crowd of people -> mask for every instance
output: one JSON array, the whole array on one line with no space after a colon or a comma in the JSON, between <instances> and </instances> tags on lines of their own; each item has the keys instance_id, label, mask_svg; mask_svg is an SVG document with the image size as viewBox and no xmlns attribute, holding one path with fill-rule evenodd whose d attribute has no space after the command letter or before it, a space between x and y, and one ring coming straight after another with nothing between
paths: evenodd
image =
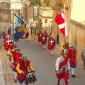
<instances>
[{"instance_id":1,"label":"crowd of people","mask_svg":"<svg viewBox=\"0 0 85 85\"><path fill-rule=\"evenodd\" d=\"M76 77L75 73L75 69L77 64L76 53L76 48L72 46L69 46L69 43L65 43L63 46L63 48L61 52L60 51L60 56L57 58L55 68L56 66L56 76L58 80L58 81L57 85L60 85L60 80L63 79L64 79L65 83L65 85L68 85L68 82L70 74L71 72L71 77L74 78ZM38 34L38 41L43 48L46 48L47 45L48 50L51 55L54 55L54 49L56 45L55 39L53 35L48 36L47 32L46 31L47 30L42 31L41 33L41 30Z\"/></svg>"},{"instance_id":2,"label":"crowd of people","mask_svg":"<svg viewBox=\"0 0 85 85\"><path fill-rule=\"evenodd\" d=\"M36 76L34 74L35 74L34 69L33 70L30 60L26 57L28 56L25 56L22 54L20 49L18 49L16 44L11 38L9 33L8 33L4 35L4 49L6 50L9 57L9 61L10 60L13 73L14 74L15 82L17 82L17 79L21 84L22 82L23 84L24 80L27 85L29 80L28 81L27 76L30 70L31 71L33 72L34 80L33 81L32 77L30 81L35 82L36 80ZM71 73L71 77L75 78L76 77L75 73L75 69L77 64L76 53L76 48L72 47L74 46L69 46L69 43L65 43L63 46L63 48L61 52L59 57L56 60L55 69L56 67L56 76L58 80L57 85L60 85L60 80L63 79L64 79L65 83L65 85L68 85L69 81L68 83L70 77L70 73ZM50 54L50 55L54 55L54 49L56 45L56 41L53 35L52 34L50 35L47 34L46 30L42 31L41 33L41 30L38 34L38 41L40 45L44 48L46 48L47 45L48 50ZM85 49L83 49L81 54L82 58L84 61L84 70L85 68ZM24 39L27 40L28 40L29 35L28 31L26 34L25 32Z\"/></svg>"},{"instance_id":3,"label":"crowd of people","mask_svg":"<svg viewBox=\"0 0 85 85\"><path fill-rule=\"evenodd\" d=\"M41 33L41 30L38 34L38 41L44 49L45 48L46 48L47 45L48 50L51 55L54 55L54 49L56 44L54 36L52 34L50 35L47 34L46 30L42 31Z\"/></svg>"},{"instance_id":4,"label":"crowd of people","mask_svg":"<svg viewBox=\"0 0 85 85\"><path fill-rule=\"evenodd\" d=\"M29 60L27 55L22 54L21 50L18 48L16 44L12 39L9 33L5 33L7 34L4 34L4 48L6 52L7 50L7 55L9 58L11 65L12 71L14 76L14 80L15 82L19 81L19 83L23 83L23 82L27 85L29 84L27 83L31 83L36 81L37 80L36 77L35 72L31 64L30 60Z\"/></svg>"}]
</instances>

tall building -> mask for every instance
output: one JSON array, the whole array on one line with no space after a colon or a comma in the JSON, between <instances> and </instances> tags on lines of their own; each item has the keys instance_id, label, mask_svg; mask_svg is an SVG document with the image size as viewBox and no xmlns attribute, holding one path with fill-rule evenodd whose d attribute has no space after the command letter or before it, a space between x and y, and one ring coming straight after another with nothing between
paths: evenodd
<instances>
[{"instance_id":1,"label":"tall building","mask_svg":"<svg viewBox=\"0 0 85 85\"><path fill-rule=\"evenodd\" d=\"M11 15L11 23L14 24L14 14L16 14L21 17L22 17L22 11L24 0L10 0L11 6L10 5Z\"/></svg>"},{"instance_id":2,"label":"tall building","mask_svg":"<svg viewBox=\"0 0 85 85\"><path fill-rule=\"evenodd\" d=\"M8 27L9 29L10 21L10 5L9 0L0 0L0 31L7 31Z\"/></svg>"},{"instance_id":3,"label":"tall building","mask_svg":"<svg viewBox=\"0 0 85 85\"><path fill-rule=\"evenodd\" d=\"M27 22L28 22L31 12L30 6L28 5L30 5L30 1L28 0L24 0L22 11L22 15L24 20Z\"/></svg>"}]
</instances>

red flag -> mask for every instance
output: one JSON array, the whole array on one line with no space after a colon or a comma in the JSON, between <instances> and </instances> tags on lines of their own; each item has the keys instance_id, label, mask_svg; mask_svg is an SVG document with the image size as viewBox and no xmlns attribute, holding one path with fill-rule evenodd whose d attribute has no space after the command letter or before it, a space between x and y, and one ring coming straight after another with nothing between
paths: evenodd
<instances>
[{"instance_id":1,"label":"red flag","mask_svg":"<svg viewBox=\"0 0 85 85\"><path fill-rule=\"evenodd\" d=\"M69 35L68 34L66 24L65 16L64 12L60 13L55 16L55 21L59 27L59 32L62 33L65 38Z\"/></svg>"}]
</instances>

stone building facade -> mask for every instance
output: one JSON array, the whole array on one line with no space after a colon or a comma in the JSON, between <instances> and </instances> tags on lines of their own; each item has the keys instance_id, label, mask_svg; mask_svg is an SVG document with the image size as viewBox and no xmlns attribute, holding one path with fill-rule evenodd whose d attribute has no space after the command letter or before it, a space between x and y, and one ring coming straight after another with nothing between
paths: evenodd
<instances>
[{"instance_id":1,"label":"stone building facade","mask_svg":"<svg viewBox=\"0 0 85 85\"><path fill-rule=\"evenodd\" d=\"M62 48L62 46L65 42L64 36L63 38L62 36L59 32L57 24L54 22L55 15L60 12L64 9L66 13L67 21L68 26L67 24L68 32L69 35L68 38L66 41L69 42L70 46L72 46L76 47L77 51L77 55L80 56L81 52L81 49L84 48L85 48L85 37L84 39L85 33L85 26L84 25L79 23L76 21L74 21L72 20L70 14L71 16L71 10L72 6L71 8L72 4L72 0L54 0L56 1L52 4L54 5L51 4L52 7L53 5L52 9L53 7L53 11L54 13L53 14L54 18L53 16L52 28L52 32L56 39L58 44L59 44L61 50ZM27 14L27 9L29 13L30 8L29 11L27 8L25 11L26 13L25 14ZM41 0L42 2L43 4L43 0ZM25 6L26 8L28 7L26 6ZM24 15L26 16L28 15Z\"/></svg>"},{"instance_id":2,"label":"stone building facade","mask_svg":"<svg viewBox=\"0 0 85 85\"><path fill-rule=\"evenodd\" d=\"M81 55L81 52L82 48L85 48L85 36L84 38L85 34L85 25L71 19L71 14L72 4L72 0L60 0L56 1L56 6L54 12L55 10L54 15L55 17L55 14L59 13L57 12L61 12L61 11L64 7L65 4L65 10L67 17L66 15L67 19L67 23L68 25L67 24L68 29L68 33L69 35L67 40L65 41L69 42L70 46L72 46L76 47L77 51L77 55L79 59ZM54 21L53 25L53 29L57 29L55 30L54 31L55 35L59 35L59 44L61 50L62 48L63 43L64 45L64 38L59 34L58 33L58 27L55 23Z\"/></svg>"},{"instance_id":3,"label":"stone building facade","mask_svg":"<svg viewBox=\"0 0 85 85\"><path fill-rule=\"evenodd\" d=\"M9 0L4 0L6 1L3 0L1 1L0 2L0 30L1 32L6 31L7 31L10 25L10 5Z\"/></svg>"}]
</instances>

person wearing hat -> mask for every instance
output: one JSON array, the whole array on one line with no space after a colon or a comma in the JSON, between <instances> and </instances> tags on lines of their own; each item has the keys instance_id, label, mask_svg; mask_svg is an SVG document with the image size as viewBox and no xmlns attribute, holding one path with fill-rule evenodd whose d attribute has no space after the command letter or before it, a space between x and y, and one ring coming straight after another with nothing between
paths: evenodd
<instances>
[{"instance_id":1,"label":"person wearing hat","mask_svg":"<svg viewBox=\"0 0 85 85\"><path fill-rule=\"evenodd\" d=\"M26 74L27 76L26 75L25 84L29 85L27 84L30 83L37 81L37 80L34 69L33 68L30 61L27 56L24 56L24 61ZM29 75L27 75L27 74L28 74Z\"/></svg>"},{"instance_id":2,"label":"person wearing hat","mask_svg":"<svg viewBox=\"0 0 85 85\"><path fill-rule=\"evenodd\" d=\"M71 77L75 78L76 77L75 74L75 70L77 62L76 59L76 48L75 48L72 46L69 47L69 43L65 43L65 45L63 45L65 51L66 49L68 51L68 55L70 59L69 58L71 70ZM62 50L62 52L63 52L63 51Z\"/></svg>"},{"instance_id":3,"label":"person wearing hat","mask_svg":"<svg viewBox=\"0 0 85 85\"><path fill-rule=\"evenodd\" d=\"M69 58L68 54L66 50L64 50L64 52L57 58L55 66L56 68L56 76L58 80L57 85L60 85L60 80L63 79L64 79L65 83L65 85L68 85L69 73L70 67Z\"/></svg>"},{"instance_id":4,"label":"person wearing hat","mask_svg":"<svg viewBox=\"0 0 85 85\"><path fill-rule=\"evenodd\" d=\"M29 60L27 55L24 55L23 58L25 65L26 70L27 68L27 72L29 70L33 71L33 68L31 64L30 60Z\"/></svg>"},{"instance_id":5,"label":"person wearing hat","mask_svg":"<svg viewBox=\"0 0 85 85\"><path fill-rule=\"evenodd\" d=\"M18 60L18 63L16 68L17 70L17 77L20 83L23 83L25 81L26 77L26 76L28 73L29 68L31 70L33 70L32 65L31 67L30 60L26 58L28 57L26 56L22 56L24 57L20 59L22 60Z\"/></svg>"}]
</instances>

